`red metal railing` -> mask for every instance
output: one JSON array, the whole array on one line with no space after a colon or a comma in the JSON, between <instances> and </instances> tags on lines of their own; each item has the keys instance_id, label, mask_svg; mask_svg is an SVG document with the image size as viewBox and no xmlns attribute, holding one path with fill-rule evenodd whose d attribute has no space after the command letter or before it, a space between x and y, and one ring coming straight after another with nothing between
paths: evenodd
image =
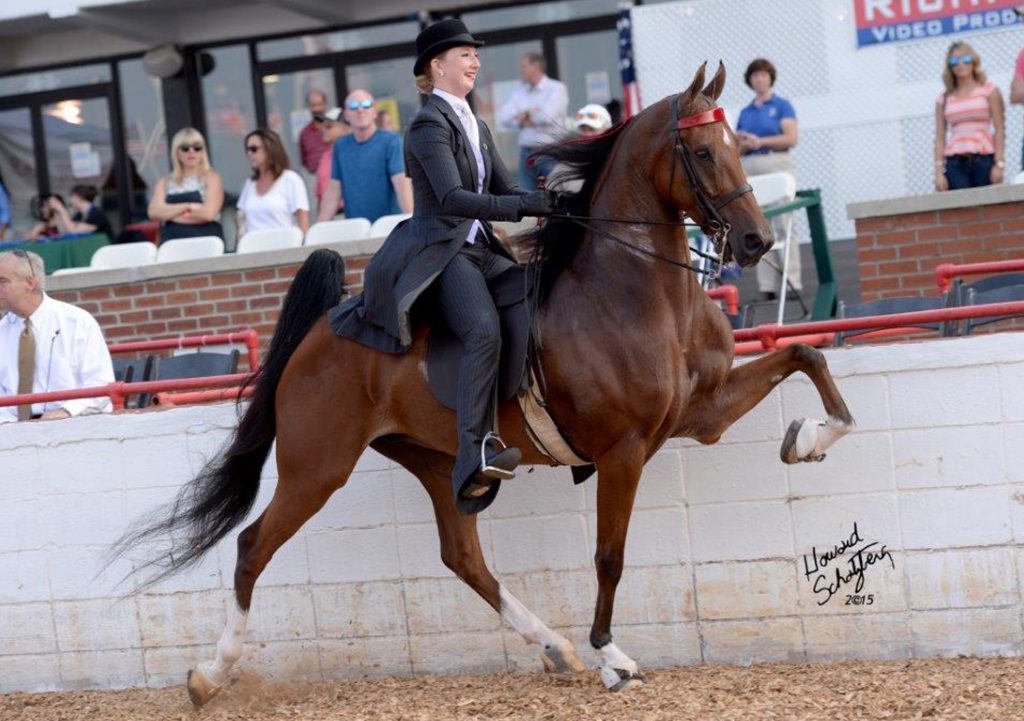
<instances>
[{"instance_id":1,"label":"red metal railing","mask_svg":"<svg viewBox=\"0 0 1024 721\"><path fill-rule=\"evenodd\" d=\"M237 396L238 386L252 374L246 373L195 378L127 383L120 381L105 385L79 389L0 397L0 407L65 400L108 396L111 400L116 410L124 409L126 396L141 393L152 393L159 394L163 392L216 388L226 388L227 397Z\"/></svg>"},{"instance_id":2,"label":"red metal railing","mask_svg":"<svg viewBox=\"0 0 1024 721\"><path fill-rule=\"evenodd\" d=\"M1024 301L1009 302L893 314L889 315L839 319L782 325L768 324L734 331L735 342L757 341L763 351L783 347L781 339L789 338L785 345L797 342L800 337L811 339L826 334L846 331L885 328L900 328L922 324L990 316L1024 314Z\"/></svg>"},{"instance_id":3,"label":"red metal railing","mask_svg":"<svg viewBox=\"0 0 1024 721\"><path fill-rule=\"evenodd\" d=\"M998 261L957 265L948 263L939 264L935 271L937 284L941 292L949 290L953 278L972 275L991 274L1016 271L1024 271L1024 259L1013 259L1015 260Z\"/></svg>"},{"instance_id":4,"label":"red metal railing","mask_svg":"<svg viewBox=\"0 0 1024 721\"><path fill-rule=\"evenodd\" d=\"M707 293L710 298L723 301L728 312L733 315L739 314L739 289L734 285L727 284L714 288L708 289Z\"/></svg>"},{"instance_id":5,"label":"red metal railing","mask_svg":"<svg viewBox=\"0 0 1024 721\"><path fill-rule=\"evenodd\" d=\"M251 329L244 330L230 333L192 336L145 341L134 341L107 345L110 354L133 353L160 350L201 347L245 342L247 349L247 358L250 371L256 371L259 367L259 338L255 330Z\"/></svg>"}]
</instances>

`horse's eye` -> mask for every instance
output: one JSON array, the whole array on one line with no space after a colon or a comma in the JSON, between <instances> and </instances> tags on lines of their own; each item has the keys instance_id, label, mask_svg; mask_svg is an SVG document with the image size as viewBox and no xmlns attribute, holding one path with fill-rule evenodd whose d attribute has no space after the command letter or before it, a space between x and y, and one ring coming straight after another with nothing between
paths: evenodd
<instances>
[{"instance_id":1,"label":"horse's eye","mask_svg":"<svg viewBox=\"0 0 1024 721\"><path fill-rule=\"evenodd\" d=\"M711 160L712 155L709 147L705 146L700 146L695 152L696 156L702 160L706 161Z\"/></svg>"}]
</instances>

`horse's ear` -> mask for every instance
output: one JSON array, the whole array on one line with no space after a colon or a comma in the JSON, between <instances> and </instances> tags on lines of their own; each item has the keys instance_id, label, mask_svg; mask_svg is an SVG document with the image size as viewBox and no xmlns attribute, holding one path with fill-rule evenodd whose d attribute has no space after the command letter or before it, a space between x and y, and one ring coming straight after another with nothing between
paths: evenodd
<instances>
[{"instance_id":1,"label":"horse's ear","mask_svg":"<svg viewBox=\"0 0 1024 721\"><path fill-rule=\"evenodd\" d=\"M698 69L691 84L684 94L688 100L694 99L699 94L704 83L705 72L707 63L705 61Z\"/></svg>"},{"instance_id":2,"label":"horse's ear","mask_svg":"<svg viewBox=\"0 0 1024 721\"><path fill-rule=\"evenodd\" d=\"M717 101L724 87L726 76L724 64L720 61L716 74L708 84L701 92L704 95L713 101Z\"/></svg>"}]
</instances>

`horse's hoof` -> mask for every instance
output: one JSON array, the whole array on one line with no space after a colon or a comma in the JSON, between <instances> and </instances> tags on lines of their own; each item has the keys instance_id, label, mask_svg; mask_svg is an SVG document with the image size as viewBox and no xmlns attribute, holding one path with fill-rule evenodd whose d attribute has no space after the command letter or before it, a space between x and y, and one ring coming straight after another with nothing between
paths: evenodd
<instances>
[{"instance_id":1,"label":"horse's hoof","mask_svg":"<svg viewBox=\"0 0 1024 721\"><path fill-rule=\"evenodd\" d=\"M608 690L612 692L617 692L626 691L643 686L645 682L643 675L638 671L631 671L627 669L615 668L604 666L601 670L601 675L602 681Z\"/></svg>"},{"instance_id":2,"label":"horse's hoof","mask_svg":"<svg viewBox=\"0 0 1024 721\"><path fill-rule=\"evenodd\" d=\"M189 670L187 678L187 688L190 700L196 708L200 708L208 702L220 692L222 686L214 684L205 677L198 668Z\"/></svg>"},{"instance_id":3,"label":"horse's hoof","mask_svg":"<svg viewBox=\"0 0 1024 721\"><path fill-rule=\"evenodd\" d=\"M566 648L559 648L555 646L547 646L542 649L540 657L547 673L564 675L583 672L587 669L573 647L570 643Z\"/></svg>"}]
</instances>

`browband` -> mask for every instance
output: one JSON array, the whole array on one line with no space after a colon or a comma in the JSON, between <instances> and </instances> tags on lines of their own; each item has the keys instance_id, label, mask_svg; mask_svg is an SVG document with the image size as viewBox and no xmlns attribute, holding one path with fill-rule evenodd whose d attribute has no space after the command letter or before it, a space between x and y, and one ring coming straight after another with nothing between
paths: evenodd
<instances>
[{"instance_id":1,"label":"browband","mask_svg":"<svg viewBox=\"0 0 1024 721\"><path fill-rule=\"evenodd\" d=\"M710 110L683 118L678 120L676 126L679 130L708 124L725 120L725 110L721 107L717 107Z\"/></svg>"}]
</instances>

